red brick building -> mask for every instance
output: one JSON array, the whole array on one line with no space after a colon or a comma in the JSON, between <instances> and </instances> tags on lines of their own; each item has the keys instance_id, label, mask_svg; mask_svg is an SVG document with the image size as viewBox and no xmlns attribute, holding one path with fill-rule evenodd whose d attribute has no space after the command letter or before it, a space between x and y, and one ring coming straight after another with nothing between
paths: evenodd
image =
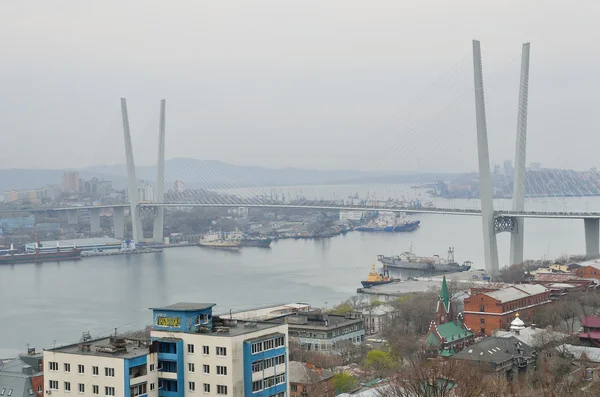
<instances>
[{"instance_id":1,"label":"red brick building","mask_svg":"<svg viewBox=\"0 0 600 397\"><path fill-rule=\"evenodd\" d=\"M527 284L521 284L497 290L483 292L477 288L471 289L471 296L464 300L464 323L474 334L490 336L497 329L508 329L517 312L523 320L531 319L537 309L551 302L549 289L541 285Z\"/></svg>"},{"instance_id":2,"label":"red brick building","mask_svg":"<svg viewBox=\"0 0 600 397\"><path fill-rule=\"evenodd\" d=\"M290 387L289 397L335 397L336 393L333 381L334 374L332 371L315 367L310 364L303 363L294 361L290 361L287 370Z\"/></svg>"},{"instance_id":3,"label":"red brick building","mask_svg":"<svg viewBox=\"0 0 600 397\"><path fill-rule=\"evenodd\" d=\"M579 333L580 341L595 347L600 347L600 317L596 316L585 316L581 324L583 328L583 331Z\"/></svg>"},{"instance_id":4,"label":"red brick building","mask_svg":"<svg viewBox=\"0 0 600 397\"><path fill-rule=\"evenodd\" d=\"M591 278L596 279L600 279L600 260L596 259L597 260L592 260L580 263L581 267L575 270L575 273L578 277L590 279Z\"/></svg>"}]
</instances>

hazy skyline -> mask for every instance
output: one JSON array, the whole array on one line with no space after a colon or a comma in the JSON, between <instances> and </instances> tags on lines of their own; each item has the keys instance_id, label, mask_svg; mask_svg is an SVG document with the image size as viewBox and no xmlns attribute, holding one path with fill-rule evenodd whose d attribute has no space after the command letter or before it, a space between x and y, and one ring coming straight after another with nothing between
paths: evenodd
<instances>
[{"instance_id":1,"label":"hazy skyline","mask_svg":"<svg viewBox=\"0 0 600 397\"><path fill-rule=\"evenodd\" d=\"M27 2L5 0L0 7L3 18L0 35L3 57L0 128L5 132L0 168L74 168L124 162L119 97L128 98L137 165L155 163L159 100L167 98L167 157L191 157L216 160L243 165L337 169L365 168L404 171L467 171L476 169L474 124L469 117L446 121L443 113L432 116L425 108L411 120L422 129L413 140L402 120L392 125L383 140L371 139L372 133L457 62L468 65L472 39L480 39L485 56L485 73L513 60L511 72L517 72L521 43L532 43L528 141L528 161L550 166L584 169L595 166L600 124L595 115L600 105L595 93L600 82L597 76L600 61L594 47L600 34L594 29L600 6L587 0L575 8L558 1L505 2L494 4L478 1L402 3L395 1L327 1L179 2L106 0L98 2L32 0ZM498 110L488 106L492 162L514 158L514 120L494 122L494 118L516 118L516 97L512 93L518 83L518 74L505 78L507 93L498 84ZM470 86L468 72L460 84ZM514 98L514 107L506 98Z\"/></svg>"}]
</instances>

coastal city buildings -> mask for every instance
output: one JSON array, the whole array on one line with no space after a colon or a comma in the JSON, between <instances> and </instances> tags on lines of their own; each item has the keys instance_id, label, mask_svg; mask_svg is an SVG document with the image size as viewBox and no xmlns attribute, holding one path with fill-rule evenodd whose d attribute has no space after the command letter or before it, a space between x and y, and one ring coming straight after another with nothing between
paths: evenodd
<instances>
[{"instance_id":1,"label":"coastal city buildings","mask_svg":"<svg viewBox=\"0 0 600 397\"><path fill-rule=\"evenodd\" d=\"M289 397L335 397L336 391L333 380L334 373L330 370L319 368L307 363L303 363L295 361L290 361L288 369L290 388Z\"/></svg>"},{"instance_id":2,"label":"coastal city buildings","mask_svg":"<svg viewBox=\"0 0 600 397\"><path fill-rule=\"evenodd\" d=\"M61 179L62 193L80 193L80 185L79 172L74 172L64 172Z\"/></svg>"},{"instance_id":3,"label":"coastal city buildings","mask_svg":"<svg viewBox=\"0 0 600 397\"><path fill-rule=\"evenodd\" d=\"M212 314L213 303L177 303L169 306L153 308L153 328L150 333L150 338L138 338L119 336L94 340L84 340L75 344L51 349L44 352L44 372L46 389L56 396L68 396L74 394L133 397L138 396L174 397L201 394L224 396L284 397L288 389L287 325L240 321L221 318Z\"/></svg>"},{"instance_id":4,"label":"coastal city buildings","mask_svg":"<svg viewBox=\"0 0 600 397\"><path fill-rule=\"evenodd\" d=\"M581 278L594 279L600 279L600 259L596 259L587 261L579 263L580 267L574 271L577 276Z\"/></svg>"},{"instance_id":5,"label":"coastal city buildings","mask_svg":"<svg viewBox=\"0 0 600 397\"><path fill-rule=\"evenodd\" d=\"M524 320L532 317L537 309L551 302L551 290L541 285L533 284L520 284L501 289L472 288L470 297L464 299L464 319L466 326L476 334L489 336L495 330L508 328L518 312Z\"/></svg>"}]
</instances>

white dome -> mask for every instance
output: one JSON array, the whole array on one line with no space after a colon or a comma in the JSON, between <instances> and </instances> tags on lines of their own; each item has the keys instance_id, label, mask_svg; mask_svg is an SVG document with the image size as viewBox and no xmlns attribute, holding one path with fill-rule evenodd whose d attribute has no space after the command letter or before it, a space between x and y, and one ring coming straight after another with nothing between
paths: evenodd
<instances>
[{"instance_id":1,"label":"white dome","mask_svg":"<svg viewBox=\"0 0 600 397\"><path fill-rule=\"evenodd\" d=\"M520 319L518 314L517 314L515 319L511 322L511 327L510 325L511 330L519 330L525 328L525 323Z\"/></svg>"}]
</instances>

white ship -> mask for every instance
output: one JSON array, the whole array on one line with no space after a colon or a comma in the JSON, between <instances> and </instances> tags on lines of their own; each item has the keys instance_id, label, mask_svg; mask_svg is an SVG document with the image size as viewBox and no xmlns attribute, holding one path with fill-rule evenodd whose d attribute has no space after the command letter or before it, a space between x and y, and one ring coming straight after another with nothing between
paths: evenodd
<instances>
[{"instance_id":1,"label":"white ship","mask_svg":"<svg viewBox=\"0 0 600 397\"><path fill-rule=\"evenodd\" d=\"M210 233L202 235L198 243L199 246L204 247L224 250L235 251L239 251L240 247L240 242L235 240L229 239L225 239L222 233Z\"/></svg>"}]
</instances>

